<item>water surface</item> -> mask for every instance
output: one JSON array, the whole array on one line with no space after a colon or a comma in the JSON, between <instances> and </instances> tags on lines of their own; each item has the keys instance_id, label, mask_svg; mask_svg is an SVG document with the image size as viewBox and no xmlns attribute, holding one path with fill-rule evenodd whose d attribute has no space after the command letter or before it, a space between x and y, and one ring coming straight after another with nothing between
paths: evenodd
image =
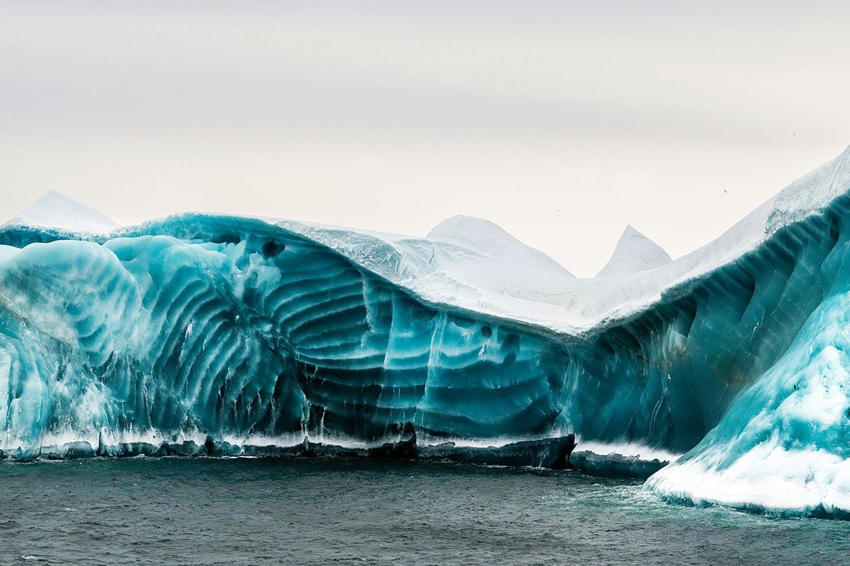
<instances>
[{"instance_id":1,"label":"water surface","mask_svg":"<svg viewBox=\"0 0 850 566\"><path fill-rule=\"evenodd\" d=\"M761 564L844 563L850 554L850 523L817 519L783 519L749 514L722 508L694 508L666 504L640 488L640 482L594 478L573 472L475 466L439 463L320 458L298 459L133 458L1 464L0 473L0 562L15 564L487 564Z\"/></svg>"}]
</instances>

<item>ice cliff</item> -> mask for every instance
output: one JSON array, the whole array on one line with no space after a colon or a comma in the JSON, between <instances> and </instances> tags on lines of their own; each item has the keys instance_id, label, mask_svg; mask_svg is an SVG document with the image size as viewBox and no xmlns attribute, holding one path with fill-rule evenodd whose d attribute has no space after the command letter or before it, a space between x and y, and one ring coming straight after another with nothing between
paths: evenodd
<instances>
[{"instance_id":1,"label":"ice cliff","mask_svg":"<svg viewBox=\"0 0 850 566\"><path fill-rule=\"evenodd\" d=\"M578 440L569 462L588 471L650 474L646 487L672 500L832 516L850 513L850 263L850 150L781 191L716 241L675 261L634 230L628 230L600 278L580 279L487 221L460 216L442 222L424 239L273 219L184 214L128 228L54 193L0 229L0 450L9 458L168 452L250 454L323 446L367 450L415 446L421 454L482 461L556 465Z\"/></svg>"}]
</instances>

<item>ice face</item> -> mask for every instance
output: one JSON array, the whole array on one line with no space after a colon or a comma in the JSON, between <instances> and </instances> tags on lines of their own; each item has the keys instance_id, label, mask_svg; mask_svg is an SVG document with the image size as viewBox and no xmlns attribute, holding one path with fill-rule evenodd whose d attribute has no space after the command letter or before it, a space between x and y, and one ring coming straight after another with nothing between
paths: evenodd
<instances>
[{"instance_id":1,"label":"ice face","mask_svg":"<svg viewBox=\"0 0 850 566\"><path fill-rule=\"evenodd\" d=\"M672 454L687 454L651 477L646 486L670 498L773 508L788 512L839 514L850 510L846 445L848 418L846 339L850 237L850 154L846 153L759 208L715 243L682 258L647 271L589 280L577 279L480 220L456 219L422 239L282 221L188 214L100 234L81 234L17 223L0 228L0 447L10 458L167 450L250 453L269 445L292 446L307 442L403 454L413 440L437 455L486 462L562 463L572 440L545 445L546 439L578 437L575 464L590 470L654 471ZM802 186L827 192L812 196L810 207L800 196ZM475 225L491 235L488 241L475 240ZM775 498L772 485L791 495ZM389 448L373 448L390 438Z\"/></svg>"},{"instance_id":2,"label":"ice face","mask_svg":"<svg viewBox=\"0 0 850 566\"><path fill-rule=\"evenodd\" d=\"M648 487L674 500L681 499L697 502L713 502L745 508L750 507L787 512L792 511L830 515L845 515L850 509L850 432L850 361L847 353L850 349L850 286L843 282L827 290L824 299L810 316L784 355L753 384L733 405L717 427L695 448L672 465L649 478ZM839 250L827 258L823 268L833 272L846 270L846 240L837 244Z\"/></svg>"},{"instance_id":3,"label":"ice face","mask_svg":"<svg viewBox=\"0 0 850 566\"><path fill-rule=\"evenodd\" d=\"M423 437L520 438L548 433L558 414L559 385L548 372L549 358L557 358L557 343L495 322L486 322L423 306L399 290L321 246L259 221L191 216L148 225L144 234L106 239L102 244L73 241L34 243L5 256L0 271L3 300L0 389L8 394L0 399L3 452L16 457L30 457L68 438L111 453L139 438L225 440L234 445L271 438L303 436L375 440L412 422Z\"/></svg>"}]
</instances>

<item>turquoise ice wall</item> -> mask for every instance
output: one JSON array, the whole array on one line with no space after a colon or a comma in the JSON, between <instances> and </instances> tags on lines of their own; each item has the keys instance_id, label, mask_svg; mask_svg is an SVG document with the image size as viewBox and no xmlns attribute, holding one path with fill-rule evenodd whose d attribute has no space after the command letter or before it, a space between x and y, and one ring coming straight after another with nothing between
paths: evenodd
<instances>
[{"instance_id":1,"label":"turquoise ice wall","mask_svg":"<svg viewBox=\"0 0 850 566\"><path fill-rule=\"evenodd\" d=\"M473 317L444 305L429 305L328 248L261 221L187 214L129 229L105 241L80 241L49 231L8 228L0 238L0 334L0 428L4 455L26 459L79 440L108 453L121 452L123 443L144 435L164 443L192 435L238 443L257 438L322 434L369 442L411 422L423 438L516 439L576 432L582 441L635 442L676 452L689 451L717 426L748 387L762 379L786 352L813 311L832 308L830 300L847 284L847 203L840 199L824 212L780 230L756 250L702 277L667 290L659 303L627 319L612 321L580 336L560 336L483 316Z\"/></svg>"}]
</instances>

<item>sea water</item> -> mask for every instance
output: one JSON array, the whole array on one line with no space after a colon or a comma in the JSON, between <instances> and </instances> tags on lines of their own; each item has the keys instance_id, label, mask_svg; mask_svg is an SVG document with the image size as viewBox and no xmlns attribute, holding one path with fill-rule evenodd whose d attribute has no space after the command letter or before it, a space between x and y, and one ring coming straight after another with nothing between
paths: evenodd
<instances>
[{"instance_id":1,"label":"sea water","mask_svg":"<svg viewBox=\"0 0 850 566\"><path fill-rule=\"evenodd\" d=\"M850 556L850 522L818 519L794 519L750 514L719 507L686 507L666 503L642 489L639 481L602 479L568 471L490 467L433 462L378 461L352 458L228 459L143 457L0 464L0 563L7 564L423 564L840 564Z\"/></svg>"}]
</instances>

